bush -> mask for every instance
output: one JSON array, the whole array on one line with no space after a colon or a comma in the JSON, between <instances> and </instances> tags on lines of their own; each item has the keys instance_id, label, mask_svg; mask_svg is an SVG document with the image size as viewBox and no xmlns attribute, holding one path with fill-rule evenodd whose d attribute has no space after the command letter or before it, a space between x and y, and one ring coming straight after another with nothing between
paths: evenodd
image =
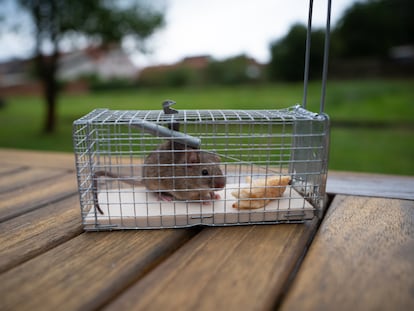
<instances>
[{"instance_id":1,"label":"bush","mask_svg":"<svg viewBox=\"0 0 414 311\"><path fill-rule=\"evenodd\" d=\"M299 81L303 79L304 75L307 28L299 23L291 27L289 32L285 37L271 45L271 60L268 67L269 79L276 80ZM324 47L324 31L319 30L312 32L311 37L310 63L309 74L311 79L320 79L322 70Z\"/></svg>"},{"instance_id":2,"label":"bush","mask_svg":"<svg viewBox=\"0 0 414 311\"><path fill-rule=\"evenodd\" d=\"M147 87L179 87L192 86L196 85L201 84L203 79L200 72L187 66L179 65L181 66L169 66L154 68L149 68L141 73L138 79L138 86Z\"/></svg>"},{"instance_id":3,"label":"bush","mask_svg":"<svg viewBox=\"0 0 414 311\"><path fill-rule=\"evenodd\" d=\"M244 55L234 57L221 61L212 61L208 66L205 71L206 79L209 84L236 85L239 84L255 82L261 79L261 68L255 62Z\"/></svg>"}]
</instances>

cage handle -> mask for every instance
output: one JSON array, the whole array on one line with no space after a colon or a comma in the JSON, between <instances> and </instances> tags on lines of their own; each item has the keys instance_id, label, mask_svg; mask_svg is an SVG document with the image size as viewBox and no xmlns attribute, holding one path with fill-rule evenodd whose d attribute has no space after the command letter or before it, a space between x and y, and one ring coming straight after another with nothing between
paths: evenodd
<instances>
[{"instance_id":1,"label":"cage handle","mask_svg":"<svg viewBox=\"0 0 414 311\"><path fill-rule=\"evenodd\" d=\"M329 54L330 38L331 11L331 0L327 0L327 13L325 34L324 51L323 63L322 78L322 84L320 104L320 113L323 113L325 110L326 86L327 81L328 65ZM311 39L312 24L313 8L313 0L309 0L309 5L308 22L306 43L305 58L304 81L304 92L303 96L302 107L306 109L307 103L307 99L309 76L310 57Z\"/></svg>"}]
</instances>

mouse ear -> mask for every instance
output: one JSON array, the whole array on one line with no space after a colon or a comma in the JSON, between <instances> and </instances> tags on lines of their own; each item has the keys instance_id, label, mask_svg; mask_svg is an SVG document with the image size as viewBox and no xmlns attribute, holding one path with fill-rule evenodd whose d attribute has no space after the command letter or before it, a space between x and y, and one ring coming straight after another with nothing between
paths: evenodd
<instances>
[{"instance_id":1,"label":"mouse ear","mask_svg":"<svg viewBox=\"0 0 414 311\"><path fill-rule=\"evenodd\" d=\"M200 163L200 159L199 152L195 151L186 151L186 162L189 164Z\"/></svg>"}]
</instances>

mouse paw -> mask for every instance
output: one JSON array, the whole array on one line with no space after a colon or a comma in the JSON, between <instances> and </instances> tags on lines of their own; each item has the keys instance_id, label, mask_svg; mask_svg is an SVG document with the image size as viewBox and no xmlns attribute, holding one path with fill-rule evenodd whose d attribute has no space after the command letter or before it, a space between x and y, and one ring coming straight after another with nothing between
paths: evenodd
<instances>
[{"instance_id":1,"label":"mouse paw","mask_svg":"<svg viewBox=\"0 0 414 311\"><path fill-rule=\"evenodd\" d=\"M221 199L221 196L213 191L212 190L209 194L209 195L212 201L213 200L217 200Z\"/></svg>"},{"instance_id":2,"label":"mouse paw","mask_svg":"<svg viewBox=\"0 0 414 311\"><path fill-rule=\"evenodd\" d=\"M221 196L212 191L212 192L209 193L205 200L203 200L203 205L210 205L212 201L221 199Z\"/></svg>"},{"instance_id":3,"label":"mouse paw","mask_svg":"<svg viewBox=\"0 0 414 311\"><path fill-rule=\"evenodd\" d=\"M169 202L173 201L173 196L169 195L171 194L163 193L159 193L158 198L161 201L165 201Z\"/></svg>"}]
</instances>

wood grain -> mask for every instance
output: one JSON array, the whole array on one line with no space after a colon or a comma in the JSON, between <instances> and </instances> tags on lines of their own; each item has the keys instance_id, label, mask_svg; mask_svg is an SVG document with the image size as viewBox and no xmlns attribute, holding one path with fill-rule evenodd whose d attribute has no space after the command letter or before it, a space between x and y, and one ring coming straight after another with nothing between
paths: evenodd
<instances>
[{"instance_id":1,"label":"wood grain","mask_svg":"<svg viewBox=\"0 0 414 311\"><path fill-rule=\"evenodd\" d=\"M326 192L334 195L337 194L354 195L403 199L414 200L414 177L410 176L400 176L366 173L344 172L330 171L328 175Z\"/></svg>"},{"instance_id":2,"label":"wood grain","mask_svg":"<svg viewBox=\"0 0 414 311\"><path fill-rule=\"evenodd\" d=\"M77 193L77 185L75 173L67 173L60 176L37 182L28 185L5 193L0 193L0 222L4 221L45 205L56 201Z\"/></svg>"},{"instance_id":3,"label":"wood grain","mask_svg":"<svg viewBox=\"0 0 414 311\"><path fill-rule=\"evenodd\" d=\"M66 199L25 214L0 224L0 243L2 251L0 253L0 273L5 271L35 257L60 244L82 233L82 229L78 195L74 195Z\"/></svg>"},{"instance_id":4,"label":"wood grain","mask_svg":"<svg viewBox=\"0 0 414 311\"><path fill-rule=\"evenodd\" d=\"M5 177L0 179L0 193L12 191L15 189L22 188L32 184L40 182L46 180L50 178L57 177L66 173L66 171L61 169L39 168L29 168L22 170L15 171L9 174Z\"/></svg>"},{"instance_id":5,"label":"wood grain","mask_svg":"<svg viewBox=\"0 0 414 311\"><path fill-rule=\"evenodd\" d=\"M219 310L268 310L278 308L285 310L414 310L414 201L380 198L385 197L413 198L413 177L337 172L329 172L328 191L336 196L313 240L318 224L317 218L305 224L274 225L172 230L143 230L82 233L73 153L68 154L0 149L0 189L6 189L0 196L0 310L92 310L105 308L109 310L127 309L134 310ZM350 193L358 196L335 195L337 193Z\"/></svg>"},{"instance_id":6,"label":"wood grain","mask_svg":"<svg viewBox=\"0 0 414 311\"><path fill-rule=\"evenodd\" d=\"M414 201L346 196L336 196L308 252L296 278L280 310L414 310Z\"/></svg>"},{"instance_id":7,"label":"wood grain","mask_svg":"<svg viewBox=\"0 0 414 311\"><path fill-rule=\"evenodd\" d=\"M23 170L28 169L28 167L21 164L6 164L1 162L1 148L0 151L0 165L1 163L0 170L0 175L3 179L6 175L15 173Z\"/></svg>"},{"instance_id":8,"label":"wood grain","mask_svg":"<svg viewBox=\"0 0 414 311\"><path fill-rule=\"evenodd\" d=\"M186 244L161 265L133 286L111 304L107 306L107 310L238 310L271 309L284 287L295 266L300 260L305 248L317 226L317 220L305 224L270 225L241 227L209 228L205 229L196 237Z\"/></svg>"},{"instance_id":9,"label":"wood grain","mask_svg":"<svg viewBox=\"0 0 414 311\"><path fill-rule=\"evenodd\" d=\"M32 151L24 150L8 149L4 149L0 148L0 163L5 166L12 165L22 165L22 164L31 166L42 167L55 168L75 170L75 158L73 153L68 153L45 151Z\"/></svg>"},{"instance_id":10,"label":"wood grain","mask_svg":"<svg viewBox=\"0 0 414 311\"><path fill-rule=\"evenodd\" d=\"M151 231L121 231L102 233L84 233L71 240L56 247L47 252L28 261L0 275L0 292L2 296L0 300L0 310L89 310L98 308L118 294L132 282L138 279L194 235L195 230L153 230Z\"/></svg>"}]
</instances>

